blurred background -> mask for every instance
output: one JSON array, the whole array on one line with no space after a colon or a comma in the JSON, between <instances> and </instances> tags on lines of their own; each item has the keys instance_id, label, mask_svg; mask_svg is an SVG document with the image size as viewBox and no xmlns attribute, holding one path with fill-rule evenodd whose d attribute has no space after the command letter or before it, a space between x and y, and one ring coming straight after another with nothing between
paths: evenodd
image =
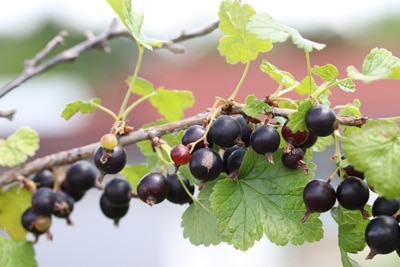
<instances>
[{"instance_id":1,"label":"blurred background","mask_svg":"<svg viewBox=\"0 0 400 267\"><path fill-rule=\"evenodd\" d=\"M120 267L137 266L182 267L187 266L267 266L288 267L294 265L312 267L317 266L334 267L341 266L340 253L337 244L337 225L329 215L321 215L325 225L325 237L321 242L295 247L290 245L282 247L271 244L265 237L247 252L238 251L229 246L196 247L183 237L180 225L181 215L187 206L176 206L166 202L152 207L137 201L132 201L130 211L117 228L102 215L98 203L100 192L93 188L75 207L71 217L75 224L72 228L62 220L53 220L53 242L42 237L36 247L36 257L40 267L116 266ZM17 112L13 121L1 120L0 138L4 138L21 126L27 125L38 131L41 137L41 146L37 157L98 141L102 134L110 130L112 119L98 112L88 115L77 115L67 122L60 116L65 104L78 99L85 100L96 96L102 99L104 105L117 110L126 89L125 80L133 71L136 61L136 48L133 42L125 37L109 41L111 52L107 54L99 50L90 50L84 53L74 62L60 65L28 81L0 99L0 110L16 108ZM331 63L339 68L340 77L345 77L346 66L353 65L361 69L363 59L373 47L384 47L400 57L400 3L396 0L337 1L328 3L315 0L293 1L248 1L256 11L270 13L273 18L297 29L304 37L328 45L324 50L311 53L311 65L322 65ZM99 33L105 30L116 16L106 1L18 0L0 2L0 88L22 72L24 61L33 57L52 38L64 29L69 33L64 44L55 50L53 55L85 39L85 32ZM212 105L215 96L228 97L240 78L244 65L228 65L217 51L218 40L221 34L218 30L209 35L177 44L185 49L185 54L175 54L165 50L147 52L139 75L151 81L155 87L162 86L171 89L192 90L196 101L194 107L186 111L187 116L201 112ZM179 36L181 32L199 29L217 20L219 1L212 0L194 1L172 0L137 0L134 6L145 14L143 29L147 36L163 39L171 39ZM301 80L306 74L305 54L289 42L276 45L270 53L261 55L252 67L236 100L241 103L249 93L262 98L275 90L276 84L258 70L260 61L265 58L282 70L287 70ZM357 83L357 92L348 94L337 91L331 99L333 105L351 102L356 98L362 102L361 111L365 117L399 116L398 97L399 81L380 81L367 84ZM141 104L131 116L128 122L136 128L160 118L155 110L147 104ZM364 261L367 251L352 256L363 266L400 266L400 259L394 254L377 257L371 261ZM316 154L314 162L318 164L317 176L326 177L335 169L329 158L332 151ZM135 145L127 148L130 163L145 162Z\"/></svg>"}]
</instances>

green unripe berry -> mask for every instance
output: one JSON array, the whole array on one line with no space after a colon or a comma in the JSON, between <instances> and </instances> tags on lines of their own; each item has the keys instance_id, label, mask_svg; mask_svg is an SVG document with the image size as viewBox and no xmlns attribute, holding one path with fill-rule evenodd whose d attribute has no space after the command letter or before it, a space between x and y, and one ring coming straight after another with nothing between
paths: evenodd
<instances>
[{"instance_id":1,"label":"green unripe berry","mask_svg":"<svg viewBox=\"0 0 400 267\"><path fill-rule=\"evenodd\" d=\"M117 145L118 144L118 140L116 136L112 134L105 134L101 137L100 141L101 147L106 150L110 150L110 151L114 149Z\"/></svg>"}]
</instances>

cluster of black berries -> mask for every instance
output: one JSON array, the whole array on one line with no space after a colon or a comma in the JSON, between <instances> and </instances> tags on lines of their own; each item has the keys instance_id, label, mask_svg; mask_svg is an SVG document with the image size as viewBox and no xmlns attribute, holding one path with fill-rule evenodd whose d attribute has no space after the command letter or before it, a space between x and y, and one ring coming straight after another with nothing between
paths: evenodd
<instances>
[{"instance_id":1,"label":"cluster of black berries","mask_svg":"<svg viewBox=\"0 0 400 267\"><path fill-rule=\"evenodd\" d=\"M46 233L50 240L52 237L49 231L53 216L66 219L68 224L73 224L69 217L72 211L75 203L81 199L88 190L96 185L97 172L93 164L88 161L82 160L74 163L66 170L64 179L59 182L55 174L51 171L46 169L36 174L31 178L34 185L31 189L35 192L32 193L31 206L24 211L21 218L21 223L26 230L34 234L36 242L41 234Z\"/></svg>"}]
</instances>

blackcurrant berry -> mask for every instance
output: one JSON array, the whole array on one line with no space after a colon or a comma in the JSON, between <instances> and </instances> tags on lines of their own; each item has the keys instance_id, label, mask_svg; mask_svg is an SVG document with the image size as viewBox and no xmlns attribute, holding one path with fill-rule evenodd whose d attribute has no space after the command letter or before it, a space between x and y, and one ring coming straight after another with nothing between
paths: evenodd
<instances>
[{"instance_id":1,"label":"blackcurrant berry","mask_svg":"<svg viewBox=\"0 0 400 267\"><path fill-rule=\"evenodd\" d=\"M250 136L252 132L252 125L249 123L247 121L243 115L238 115L240 116L235 117L236 119L239 123L241 127L241 132L242 132L241 136L241 140L246 148L250 146Z\"/></svg>"},{"instance_id":2,"label":"blackcurrant berry","mask_svg":"<svg viewBox=\"0 0 400 267\"><path fill-rule=\"evenodd\" d=\"M267 155L269 162L273 163L272 154L274 152L279 148L280 142L280 135L276 128L270 125L265 124L260 126L253 131L250 137L250 141L251 147L256 153L263 155Z\"/></svg>"},{"instance_id":3,"label":"blackcurrant berry","mask_svg":"<svg viewBox=\"0 0 400 267\"><path fill-rule=\"evenodd\" d=\"M363 209L369 198L370 193L369 192L369 188L366 182L359 178L354 176L350 176L347 178L342 180L339 184L336 190L336 193L338 201L343 208L351 210L363 210Z\"/></svg>"},{"instance_id":4,"label":"blackcurrant berry","mask_svg":"<svg viewBox=\"0 0 400 267\"><path fill-rule=\"evenodd\" d=\"M202 138L205 134L206 132L206 128L200 125L192 125L185 130L182 136L182 138L181 143L186 146L197 141ZM197 142L194 147L189 149L193 152L198 149L200 148L204 148L206 146L204 140ZM209 137L206 141L208 143L208 147L212 147L213 144Z\"/></svg>"},{"instance_id":5,"label":"blackcurrant berry","mask_svg":"<svg viewBox=\"0 0 400 267\"><path fill-rule=\"evenodd\" d=\"M237 173L241 165L246 152L247 152L247 149L243 148L238 148L230 154L227 160L227 173L229 174L235 172Z\"/></svg>"},{"instance_id":6,"label":"blackcurrant berry","mask_svg":"<svg viewBox=\"0 0 400 267\"><path fill-rule=\"evenodd\" d=\"M318 212L320 213L328 211L333 207L336 201L336 194L334 188L327 182L323 180L317 179L309 181L303 190L303 200L306 207L306 211L303 216L301 220L303 223L307 220L309 215L314 212Z\"/></svg>"},{"instance_id":7,"label":"blackcurrant berry","mask_svg":"<svg viewBox=\"0 0 400 267\"><path fill-rule=\"evenodd\" d=\"M130 184L127 180L120 178L113 178L106 184L104 190L104 194L111 203L116 206L124 206L128 204L132 196L131 194L132 192L132 188Z\"/></svg>"},{"instance_id":8,"label":"blackcurrant berry","mask_svg":"<svg viewBox=\"0 0 400 267\"><path fill-rule=\"evenodd\" d=\"M95 167L89 161L81 160L76 162L69 167L66 172L66 179L68 184L70 188L75 191L79 191L83 192L88 190L94 186L97 178L97 173Z\"/></svg>"},{"instance_id":9,"label":"blackcurrant berry","mask_svg":"<svg viewBox=\"0 0 400 267\"><path fill-rule=\"evenodd\" d=\"M156 172L152 172L143 176L140 180L137 186L137 193L139 198L146 203L152 206L152 205L157 204L163 201L167 197L169 192L169 188L168 183L166 177L162 173Z\"/></svg>"},{"instance_id":10,"label":"blackcurrant berry","mask_svg":"<svg viewBox=\"0 0 400 267\"><path fill-rule=\"evenodd\" d=\"M75 201L72 196L71 196L64 192L60 190L55 192L56 198L55 207L53 213L54 216L67 219L67 224L72 224L72 222L69 218L70 215L73 210Z\"/></svg>"},{"instance_id":11,"label":"blackcurrant berry","mask_svg":"<svg viewBox=\"0 0 400 267\"><path fill-rule=\"evenodd\" d=\"M222 160L218 153L213 150L209 148L202 148L197 150L193 153L189 164L189 168L192 175L197 179L203 182L209 181L214 179L218 177L222 170Z\"/></svg>"},{"instance_id":12,"label":"blackcurrant berry","mask_svg":"<svg viewBox=\"0 0 400 267\"><path fill-rule=\"evenodd\" d=\"M393 216L385 215L379 215L379 216L372 218L368 224L365 231L365 240L370 249L370 251L366 258L371 259L378 254L387 254L392 252L396 250L400 246L399 229L399 225L397 221Z\"/></svg>"},{"instance_id":13,"label":"blackcurrant berry","mask_svg":"<svg viewBox=\"0 0 400 267\"><path fill-rule=\"evenodd\" d=\"M309 132L307 140L302 144L300 146L304 151L308 148L312 147L318 140L318 136L310 132Z\"/></svg>"},{"instance_id":14,"label":"blackcurrant berry","mask_svg":"<svg viewBox=\"0 0 400 267\"><path fill-rule=\"evenodd\" d=\"M394 198L390 199L380 196L381 197L377 197L373 203L372 208L372 214L374 217L380 215L387 215L392 216L396 214L400 208L399 202L399 198Z\"/></svg>"},{"instance_id":15,"label":"blackcurrant berry","mask_svg":"<svg viewBox=\"0 0 400 267\"><path fill-rule=\"evenodd\" d=\"M227 173L228 175L227 166L227 162L229 157L232 152L241 147L238 146L236 145L233 146L225 149L222 156L223 164L222 171Z\"/></svg>"},{"instance_id":16,"label":"blackcurrant berry","mask_svg":"<svg viewBox=\"0 0 400 267\"><path fill-rule=\"evenodd\" d=\"M114 225L118 226L120 219L126 215L128 213L129 209L129 204L128 204L124 206L116 206L111 203L107 198L104 193L102 193L100 199L100 207L103 214L107 217L114 220Z\"/></svg>"},{"instance_id":17,"label":"blackcurrant berry","mask_svg":"<svg viewBox=\"0 0 400 267\"><path fill-rule=\"evenodd\" d=\"M167 181L169 186L169 192L167 196L167 200L173 203L180 204L191 203L192 199L190 195L188 195L177 174L174 173L167 177ZM185 177L184 176L180 176L181 179L188 191L193 195L195 189L193 184L191 186L189 180Z\"/></svg>"},{"instance_id":18,"label":"blackcurrant berry","mask_svg":"<svg viewBox=\"0 0 400 267\"><path fill-rule=\"evenodd\" d=\"M24 229L34 234L35 236L35 243L38 239L39 235L41 235L48 231L51 225L52 221L51 222L51 217L46 215L41 215L36 212L30 207L23 212L23 213L21 217L21 223Z\"/></svg>"},{"instance_id":19,"label":"blackcurrant berry","mask_svg":"<svg viewBox=\"0 0 400 267\"><path fill-rule=\"evenodd\" d=\"M282 162L285 167L289 169L296 169L301 168L305 174L308 174L308 169L305 161L304 160L304 150L299 147L297 147L289 153L283 153L282 156Z\"/></svg>"},{"instance_id":20,"label":"blackcurrant berry","mask_svg":"<svg viewBox=\"0 0 400 267\"><path fill-rule=\"evenodd\" d=\"M293 132L288 126L288 124L289 120L286 120L281 129L281 133L284 140L288 143L296 147L299 146L305 142L308 138L309 132L307 131L301 131Z\"/></svg>"},{"instance_id":21,"label":"blackcurrant berry","mask_svg":"<svg viewBox=\"0 0 400 267\"><path fill-rule=\"evenodd\" d=\"M48 169L45 169L35 174L32 179L35 183L38 189L39 188L44 187L53 188L54 186L54 182L55 180L54 175L52 171Z\"/></svg>"},{"instance_id":22,"label":"blackcurrant berry","mask_svg":"<svg viewBox=\"0 0 400 267\"><path fill-rule=\"evenodd\" d=\"M175 164L177 166L183 165L187 164L190 160L191 156L190 149L185 145L181 144L177 144L171 149L170 156L172 160Z\"/></svg>"},{"instance_id":23,"label":"blackcurrant berry","mask_svg":"<svg viewBox=\"0 0 400 267\"><path fill-rule=\"evenodd\" d=\"M322 137L331 135L335 131L336 114L332 109L325 105L318 104L311 107L307 112L305 118L306 127L307 127L309 131L318 136Z\"/></svg>"},{"instance_id":24,"label":"blackcurrant berry","mask_svg":"<svg viewBox=\"0 0 400 267\"><path fill-rule=\"evenodd\" d=\"M65 179L61 182L60 187L61 191L62 191L71 196L74 200L76 202L82 199L85 194L86 191L79 191L75 190L69 186L68 181Z\"/></svg>"},{"instance_id":25,"label":"blackcurrant berry","mask_svg":"<svg viewBox=\"0 0 400 267\"><path fill-rule=\"evenodd\" d=\"M32 206L32 208L37 214L50 216L53 213L56 200L56 194L51 188L43 187L37 190L32 196L31 202Z\"/></svg>"},{"instance_id":26,"label":"blackcurrant berry","mask_svg":"<svg viewBox=\"0 0 400 267\"><path fill-rule=\"evenodd\" d=\"M118 173L125 167L127 159L127 155L125 150L122 146L118 145L110 152L105 150L100 146L95 150L94 155L94 162L97 168L104 174L114 174Z\"/></svg>"},{"instance_id":27,"label":"blackcurrant berry","mask_svg":"<svg viewBox=\"0 0 400 267\"><path fill-rule=\"evenodd\" d=\"M209 136L213 142L221 147L225 148L230 147L236 144L240 139L242 132L240 124L234 117L227 115L222 115L215 120L212 124L209 131Z\"/></svg>"}]
</instances>

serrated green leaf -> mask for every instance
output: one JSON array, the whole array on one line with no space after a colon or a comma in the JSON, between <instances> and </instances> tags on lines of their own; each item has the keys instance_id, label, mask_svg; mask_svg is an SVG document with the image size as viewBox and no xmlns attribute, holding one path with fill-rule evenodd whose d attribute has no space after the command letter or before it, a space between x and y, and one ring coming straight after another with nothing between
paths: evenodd
<instances>
[{"instance_id":1,"label":"serrated green leaf","mask_svg":"<svg viewBox=\"0 0 400 267\"><path fill-rule=\"evenodd\" d=\"M354 99L352 103L348 103L344 105L338 105L333 108L336 109L340 109L338 113L339 116L353 116L362 117L362 115L360 111L361 103L358 99Z\"/></svg>"},{"instance_id":2,"label":"serrated green leaf","mask_svg":"<svg viewBox=\"0 0 400 267\"><path fill-rule=\"evenodd\" d=\"M198 246L199 245L209 246L210 245L217 245L224 241L224 237L220 233L217 227L217 220L211 211L210 203L209 198L214 186L217 181L211 181L206 184L203 190L201 190L197 198L198 201L193 202L185 211L182 216L181 226L183 229L183 234L184 238L188 238L191 243Z\"/></svg>"},{"instance_id":3,"label":"serrated green leaf","mask_svg":"<svg viewBox=\"0 0 400 267\"><path fill-rule=\"evenodd\" d=\"M0 266L9 267L7 266L18 267L37 267L38 265L35 259L34 247L32 242L25 241L19 240L10 240L0 236Z\"/></svg>"},{"instance_id":4,"label":"serrated green leaf","mask_svg":"<svg viewBox=\"0 0 400 267\"><path fill-rule=\"evenodd\" d=\"M23 189L19 189L18 186L15 186L9 190L0 192L0 228L7 232L9 236L13 239L18 240L25 240L27 231L21 226L20 219L22 214L31 204L31 200L32 194Z\"/></svg>"},{"instance_id":5,"label":"serrated green leaf","mask_svg":"<svg viewBox=\"0 0 400 267\"><path fill-rule=\"evenodd\" d=\"M308 95L310 96L316 91L317 87L315 82L313 78L309 76L307 76L295 87L295 91L299 93L301 95Z\"/></svg>"},{"instance_id":6,"label":"serrated green leaf","mask_svg":"<svg viewBox=\"0 0 400 267\"><path fill-rule=\"evenodd\" d=\"M268 40L273 43L279 42L277 43L285 42L289 38L291 38L293 43L299 48L304 50L310 52L314 49L319 50L323 49L327 45L315 42L314 42L303 37L301 35L297 30L286 25L280 22L273 20L269 14L263 13L259 13L253 16L252 16L246 28L251 32L257 35L258 38L264 40Z\"/></svg>"},{"instance_id":7,"label":"serrated green leaf","mask_svg":"<svg viewBox=\"0 0 400 267\"><path fill-rule=\"evenodd\" d=\"M144 18L143 13L139 12L132 9L132 0L107 0L107 1L117 14L125 25L130 31L133 37L138 44L138 45L146 48L151 50L155 47L162 47L163 43L167 43L169 41L164 41L152 38L145 36L142 32L142 26Z\"/></svg>"},{"instance_id":8,"label":"serrated green leaf","mask_svg":"<svg viewBox=\"0 0 400 267\"><path fill-rule=\"evenodd\" d=\"M194 100L193 95L191 91L177 90L167 90L162 87L158 87L156 91L155 95L150 97L150 102L153 106L157 108L160 114L164 116L167 120L171 121L175 121L183 118L183 110L190 107L194 104Z\"/></svg>"},{"instance_id":9,"label":"serrated green leaf","mask_svg":"<svg viewBox=\"0 0 400 267\"><path fill-rule=\"evenodd\" d=\"M340 81L340 82L337 86L342 90L345 92L350 92L348 93L355 92L356 87L353 81L347 80L342 80L344 81Z\"/></svg>"},{"instance_id":10,"label":"serrated green leaf","mask_svg":"<svg viewBox=\"0 0 400 267\"><path fill-rule=\"evenodd\" d=\"M132 80L131 82L132 77L130 76L127 80L127 84L130 88L132 92L136 94L141 96L145 96L150 94L154 92L154 88L153 84L149 81L145 79L141 78L136 78L134 82L133 86L131 86Z\"/></svg>"},{"instance_id":11,"label":"serrated green leaf","mask_svg":"<svg viewBox=\"0 0 400 267\"><path fill-rule=\"evenodd\" d=\"M245 100L245 104L242 108L243 111L246 115L254 118L258 118L261 113L267 112L271 110L271 108L268 104L263 101L258 99L255 95L248 95Z\"/></svg>"},{"instance_id":12,"label":"serrated green leaf","mask_svg":"<svg viewBox=\"0 0 400 267\"><path fill-rule=\"evenodd\" d=\"M77 113L79 112L83 114L87 114L91 113L97 109L98 105L100 105L101 101L99 98L94 98L87 101L76 100L76 101L66 104L66 106L61 115L64 119L68 120Z\"/></svg>"},{"instance_id":13,"label":"serrated green leaf","mask_svg":"<svg viewBox=\"0 0 400 267\"><path fill-rule=\"evenodd\" d=\"M327 64L323 66L314 66L311 70L311 72L321 78L325 81L333 81L337 79L339 74L338 70L334 65L330 64Z\"/></svg>"},{"instance_id":14,"label":"serrated green leaf","mask_svg":"<svg viewBox=\"0 0 400 267\"><path fill-rule=\"evenodd\" d=\"M279 70L277 67L265 60L263 60L260 66L260 70L267 74L273 79L278 82L278 84L282 85L286 87L290 87L294 86L298 83L292 74L286 71Z\"/></svg>"},{"instance_id":15,"label":"serrated green leaf","mask_svg":"<svg viewBox=\"0 0 400 267\"><path fill-rule=\"evenodd\" d=\"M221 55L226 57L226 61L231 64L235 64L239 62L246 63L256 59L259 53L271 51L273 45L267 40L260 40L253 34L247 30L247 24L251 16L252 16L256 13L250 5L246 4L242 4L238 1L233 1L227 0L221 2L218 15L220 20L219 29L225 34L219 41L218 49Z\"/></svg>"},{"instance_id":16,"label":"serrated green leaf","mask_svg":"<svg viewBox=\"0 0 400 267\"><path fill-rule=\"evenodd\" d=\"M358 170L364 173L366 181L374 190L378 194L388 198L399 197L400 193L400 129L396 122L384 120L371 120L366 123L358 130L352 131L343 141L342 146L348 162Z\"/></svg>"},{"instance_id":17,"label":"serrated green leaf","mask_svg":"<svg viewBox=\"0 0 400 267\"><path fill-rule=\"evenodd\" d=\"M340 250L341 255L341 259L343 267L361 267L357 262L349 257L348 253L342 250Z\"/></svg>"},{"instance_id":18,"label":"serrated green leaf","mask_svg":"<svg viewBox=\"0 0 400 267\"><path fill-rule=\"evenodd\" d=\"M311 100L310 99L306 99L299 102L298 108L297 111L293 112L294 113L289 114L289 120L288 125L290 129L294 132L301 131L308 131L308 130L305 123L305 118L307 111L311 108L313 104Z\"/></svg>"},{"instance_id":19,"label":"serrated green leaf","mask_svg":"<svg viewBox=\"0 0 400 267\"><path fill-rule=\"evenodd\" d=\"M346 252L351 253L356 253L362 251L366 246L365 237L365 229L369 221L368 219L363 219L362 213L358 210L349 210L342 208L340 205L331 209L331 214L337 223L339 230L338 232L339 244L340 249ZM364 207L367 209L368 208L370 211L370 207Z\"/></svg>"},{"instance_id":20,"label":"serrated green leaf","mask_svg":"<svg viewBox=\"0 0 400 267\"><path fill-rule=\"evenodd\" d=\"M302 170L290 170L284 167L281 162L282 150L275 152L274 157L275 164L270 164L264 155L257 154L253 150L249 150L245 155L238 174L239 179L235 181L228 179L222 179L215 185L210 198L213 211L218 220L218 228L228 243L241 250L246 250L253 246L256 241L261 239L264 234L274 243L280 245L285 245L290 242L294 245L300 245L306 242L312 242L320 240L323 236L322 224L315 213L305 223L301 223L301 219L305 211L302 195L304 186L314 174L315 167L313 163L307 162L310 174L305 176Z\"/></svg>"},{"instance_id":21,"label":"serrated green leaf","mask_svg":"<svg viewBox=\"0 0 400 267\"><path fill-rule=\"evenodd\" d=\"M358 80L361 80L367 83L370 82L381 79L400 79L400 59L392 55L392 53L385 49L381 48L375 48L365 57L362 68L362 72L360 72L353 66L349 66L347 69L348 76Z\"/></svg>"},{"instance_id":22,"label":"serrated green leaf","mask_svg":"<svg viewBox=\"0 0 400 267\"><path fill-rule=\"evenodd\" d=\"M143 176L151 171L146 164L133 164L131 165L126 165L121 172L122 174L129 182L131 186L133 191L136 192L137 185L140 180Z\"/></svg>"},{"instance_id":23,"label":"serrated green leaf","mask_svg":"<svg viewBox=\"0 0 400 267\"><path fill-rule=\"evenodd\" d=\"M13 167L19 164L24 162L29 156L33 156L39 147L39 136L37 132L32 129L28 127L23 127L19 129L5 140L0 138L0 155L2 155L0 158L0 165L4 166Z\"/></svg>"}]
</instances>

